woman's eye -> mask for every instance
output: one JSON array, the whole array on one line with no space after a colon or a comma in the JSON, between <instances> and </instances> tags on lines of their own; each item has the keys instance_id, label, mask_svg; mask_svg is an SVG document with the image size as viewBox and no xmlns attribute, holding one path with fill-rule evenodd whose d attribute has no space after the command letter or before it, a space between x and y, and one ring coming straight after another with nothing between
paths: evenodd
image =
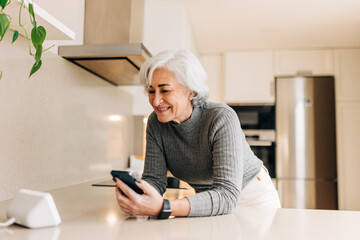
<instances>
[{"instance_id":1,"label":"woman's eye","mask_svg":"<svg viewBox=\"0 0 360 240\"><path fill-rule=\"evenodd\" d=\"M162 90L163 93L167 93L171 91L169 90Z\"/></svg>"},{"instance_id":2,"label":"woman's eye","mask_svg":"<svg viewBox=\"0 0 360 240\"><path fill-rule=\"evenodd\" d=\"M153 90L148 90L148 93L151 94L155 93L155 91Z\"/></svg>"}]
</instances>

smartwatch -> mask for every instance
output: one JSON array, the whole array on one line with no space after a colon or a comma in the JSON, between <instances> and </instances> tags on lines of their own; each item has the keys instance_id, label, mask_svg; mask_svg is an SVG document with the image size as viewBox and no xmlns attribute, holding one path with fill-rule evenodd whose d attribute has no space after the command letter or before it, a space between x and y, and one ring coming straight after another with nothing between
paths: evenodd
<instances>
[{"instance_id":1,"label":"smartwatch","mask_svg":"<svg viewBox=\"0 0 360 240\"><path fill-rule=\"evenodd\" d=\"M172 211L171 212L171 208L169 200L165 199L163 199L163 206L161 211L158 216L158 219L168 219Z\"/></svg>"}]
</instances>

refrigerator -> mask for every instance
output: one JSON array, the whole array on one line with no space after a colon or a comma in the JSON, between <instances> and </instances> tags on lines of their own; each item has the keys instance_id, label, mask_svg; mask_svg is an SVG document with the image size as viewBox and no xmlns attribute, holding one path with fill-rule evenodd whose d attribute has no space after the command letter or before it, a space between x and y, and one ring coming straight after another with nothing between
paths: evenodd
<instances>
[{"instance_id":1,"label":"refrigerator","mask_svg":"<svg viewBox=\"0 0 360 240\"><path fill-rule=\"evenodd\" d=\"M338 209L337 198L336 142L335 125L334 77L330 76L284 76L275 78L276 96L276 108L275 112L276 128L276 171L277 185L282 207L287 208L318 209Z\"/></svg>"}]
</instances>

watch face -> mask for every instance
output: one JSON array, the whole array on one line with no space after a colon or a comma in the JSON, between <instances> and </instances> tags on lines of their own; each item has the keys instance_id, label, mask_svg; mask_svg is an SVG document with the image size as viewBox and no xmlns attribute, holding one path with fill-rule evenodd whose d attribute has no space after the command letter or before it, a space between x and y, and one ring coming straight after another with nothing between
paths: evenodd
<instances>
[{"instance_id":1,"label":"watch face","mask_svg":"<svg viewBox=\"0 0 360 240\"><path fill-rule=\"evenodd\" d=\"M172 211L171 210L170 202L166 199L165 198L163 202L163 206L162 210L158 216L158 219L165 219L169 218L170 215Z\"/></svg>"},{"instance_id":2,"label":"watch face","mask_svg":"<svg viewBox=\"0 0 360 240\"><path fill-rule=\"evenodd\" d=\"M168 219L171 213L171 209L170 211L163 211L159 214L158 218L161 219Z\"/></svg>"}]
</instances>

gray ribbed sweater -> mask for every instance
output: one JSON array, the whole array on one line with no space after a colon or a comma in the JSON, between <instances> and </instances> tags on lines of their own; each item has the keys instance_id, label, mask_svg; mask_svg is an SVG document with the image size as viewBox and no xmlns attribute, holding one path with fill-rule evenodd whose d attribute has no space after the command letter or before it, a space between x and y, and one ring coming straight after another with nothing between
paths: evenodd
<instances>
[{"instance_id":1,"label":"gray ribbed sweater","mask_svg":"<svg viewBox=\"0 0 360 240\"><path fill-rule=\"evenodd\" d=\"M246 141L236 114L231 108L224 104L207 102L200 106L195 107L190 118L181 124L175 124L171 122L165 123L159 122L154 111L148 119L145 165L143 178L157 189L161 195L165 192L167 169L176 177L186 182L196 190L197 194L187 197L190 203L190 211L189 216L205 216L225 214L230 213L237 203L242 188L261 170L262 162L253 153Z\"/></svg>"}]
</instances>

